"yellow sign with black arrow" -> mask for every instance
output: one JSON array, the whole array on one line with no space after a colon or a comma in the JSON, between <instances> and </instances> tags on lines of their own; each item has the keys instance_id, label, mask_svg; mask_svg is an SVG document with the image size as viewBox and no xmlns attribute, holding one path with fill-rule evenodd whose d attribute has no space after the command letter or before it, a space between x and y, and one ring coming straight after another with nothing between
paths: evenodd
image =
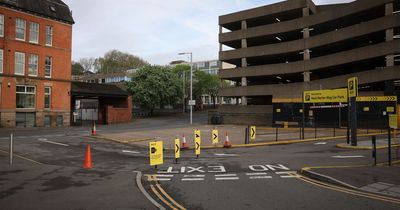
<instances>
[{"instance_id":1,"label":"yellow sign with black arrow","mask_svg":"<svg viewBox=\"0 0 400 210\"><path fill-rule=\"evenodd\" d=\"M149 144L150 152L149 150L150 158L150 165L153 166L159 165L163 164L163 142L161 141L158 141L154 142L150 142Z\"/></svg>"},{"instance_id":2,"label":"yellow sign with black arrow","mask_svg":"<svg viewBox=\"0 0 400 210\"><path fill-rule=\"evenodd\" d=\"M250 138L251 140L255 140L256 138L256 126L251 126L250 129Z\"/></svg>"},{"instance_id":3,"label":"yellow sign with black arrow","mask_svg":"<svg viewBox=\"0 0 400 210\"><path fill-rule=\"evenodd\" d=\"M380 102L391 101L396 102L397 100L397 96L360 96L358 97L357 97L356 101L359 102Z\"/></svg>"},{"instance_id":4,"label":"yellow sign with black arrow","mask_svg":"<svg viewBox=\"0 0 400 210\"><path fill-rule=\"evenodd\" d=\"M357 77L353 77L348 79L348 97L350 98L359 96L358 95L358 79Z\"/></svg>"},{"instance_id":5,"label":"yellow sign with black arrow","mask_svg":"<svg viewBox=\"0 0 400 210\"><path fill-rule=\"evenodd\" d=\"M178 159L180 158L180 140L181 139L177 138L175 140L175 158Z\"/></svg>"},{"instance_id":6,"label":"yellow sign with black arrow","mask_svg":"<svg viewBox=\"0 0 400 210\"><path fill-rule=\"evenodd\" d=\"M389 114L389 124L390 128L395 129L399 128L398 127L398 119L396 114Z\"/></svg>"},{"instance_id":7,"label":"yellow sign with black arrow","mask_svg":"<svg viewBox=\"0 0 400 210\"><path fill-rule=\"evenodd\" d=\"M213 129L212 132L212 143L214 144L218 144L219 139L218 138L218 130L217 129Z\"/></svg>"},{"instance_id":8,"label":"yellow sign with black arrow","mask_svg":"<svg viewBox=\"0 0 400 210\"><path fill-rule=\"evenodd\" d=\"M196 130L194 131L195 143L195 152L198 158L199 154L200 156L201 144L201 139L200 130Z\"/></svg>"}]
</instances>

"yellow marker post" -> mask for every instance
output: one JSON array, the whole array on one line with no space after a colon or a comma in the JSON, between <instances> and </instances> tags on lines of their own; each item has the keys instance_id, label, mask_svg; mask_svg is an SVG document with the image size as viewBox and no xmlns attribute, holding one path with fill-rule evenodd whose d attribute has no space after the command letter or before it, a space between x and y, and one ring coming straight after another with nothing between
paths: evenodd
<instances>
[{"instance_id":1,"label":"yellow marker post","mask_svg":"<svg viewBox=\"0 0 400 210\"><path fill-rule=\"evenodd\" d=\"M218 136L218 130L217 129L213 129L212 132L212 143L214 144L218 144L219 141Z\"/></svg>"},{"instance_id":2,"label":"yellow marker post","mask_svg":"<svg viewBox=\"0 0 400 210\"><path fill-rule=\"evenodd\" d=\"M150 163L151 166L155 166L156 169L157 167L157 165L162 165L163 163L163 142L161 141L157 141L155 142L150 142L149 145Z\"/></svg>"},{"instance_id":3,"label":"yellow marker post","mask_svg":"<svg viewBox=\"0 0 400 210\"><path fill-rule=\"evenodd\" d=\"M397 115L395 114L389 114L389 124L390 128L395 129L399 128L398 127Z\"/></svg>"},{"instance_id":4,"label":"yellow marker post","mask_svg":"<svg viewBox=\"0 0 400 210\"><path fill-rule=\"evenodd\" d=\"M359 96L358 95L358 79L357 77L353 77L348 79L348 97L350 98Z\"/></svg>"},{"instance_id":5,"label":"yellow marker post","mask_svg":"<svg viewBox=\"0 0 400 210\"><path fill-rule=\"evenodd\" d=\"M175 160L177 164L178 162L179 157L180 159L180 140L181 139L177 138L175 140L175 150L174 148L175 152Z\"/></svg>"},{"instance_id":6,"label":"yellow marker post","mask_svg":"<svg viewBox=\"0 0 400 210\"><path fill-rule=\"evenodd\" d=\"M195 143L195 150L197 158L199 157L201 148L201 139L200 130L196 130L194 131Z\"/></svg>"},{"instance_id":7,"label":"yellow marker post","mask_svg":"<svg viewBox=\"0 0 400 210\"><path fill-rule=\"evenodd\" d=\"M255 140L256 138L256 126L251 126L250 129L250 138L251 140Z\"/></svg>"}]
</instances>

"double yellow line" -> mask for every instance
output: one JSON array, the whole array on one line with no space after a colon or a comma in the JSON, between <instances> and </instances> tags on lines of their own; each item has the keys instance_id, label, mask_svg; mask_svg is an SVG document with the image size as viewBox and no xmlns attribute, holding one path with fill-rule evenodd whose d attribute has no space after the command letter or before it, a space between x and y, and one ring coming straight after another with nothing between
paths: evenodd
<instances>
[{"instance_id":1,"label":"double yellow line","mask_svg":"<svg viewBox=\"0 0 400 210\"><path fill-rule=\"evenodd\" d=\"M400 199L382 196L370 193L364 192L359 191L346 188L333 185L323 182L308 178L299 174L296 174L296 177L301 180L308 183L324 188L341 192L358 196L365 197L377 200L393 203L400 204Z\"/></svg>"},{"instance_id":2,"label":"double yellow line","mask_svg":"<svg viewBox=\"0 0 400 210\"><path fill-rule=\"evenodd\" d=\"M153 184L150 185L151 189L156 196L165 204L170 208L174 210L186 210L186 208L185 208L177 202L167 193L165 191L158 182L156 176L154 175L147 175L152 177L148 177L155 182L154 186Z\"/></svg>"}]
</instances>

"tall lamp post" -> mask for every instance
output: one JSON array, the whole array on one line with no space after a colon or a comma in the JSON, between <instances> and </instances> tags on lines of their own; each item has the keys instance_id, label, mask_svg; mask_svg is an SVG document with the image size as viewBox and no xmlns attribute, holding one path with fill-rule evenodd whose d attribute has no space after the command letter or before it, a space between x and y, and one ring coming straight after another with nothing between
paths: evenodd
<instances>
[{"instance_id":1,"label":"tall lamp post","mask_svg":"<svg viewBox=\"0 0 400 210\"><path fill-rule=\"evenodd\" d=\"M178 53L178 55L183 55L187 54L190 55L190 102L194 101L193 100L192 87L192 77L193 73L192 56L192 52L180 52L182 53ZM190 123L192 126L192 118L193 106L192 104L188 104L190 105Z\"/></svg>"}]
</instances>

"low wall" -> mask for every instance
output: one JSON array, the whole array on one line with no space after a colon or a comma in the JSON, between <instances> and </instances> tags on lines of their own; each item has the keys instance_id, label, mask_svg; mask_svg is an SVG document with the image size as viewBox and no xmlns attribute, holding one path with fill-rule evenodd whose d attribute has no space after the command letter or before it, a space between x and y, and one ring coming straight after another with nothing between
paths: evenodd
<instances>
[{"instance_id":1,"label":"low wall","mask_svg":"<svg viewBox=\"0 0 400 210\"><path fill-rule=\"evenodd\" d=\"M107 116L106 117L106 123L109 124L122 123L131 122L132 118L132 112L130 108L115 108L111 106L107 106L106 111Z\"/></svg>"}]
</instances>

